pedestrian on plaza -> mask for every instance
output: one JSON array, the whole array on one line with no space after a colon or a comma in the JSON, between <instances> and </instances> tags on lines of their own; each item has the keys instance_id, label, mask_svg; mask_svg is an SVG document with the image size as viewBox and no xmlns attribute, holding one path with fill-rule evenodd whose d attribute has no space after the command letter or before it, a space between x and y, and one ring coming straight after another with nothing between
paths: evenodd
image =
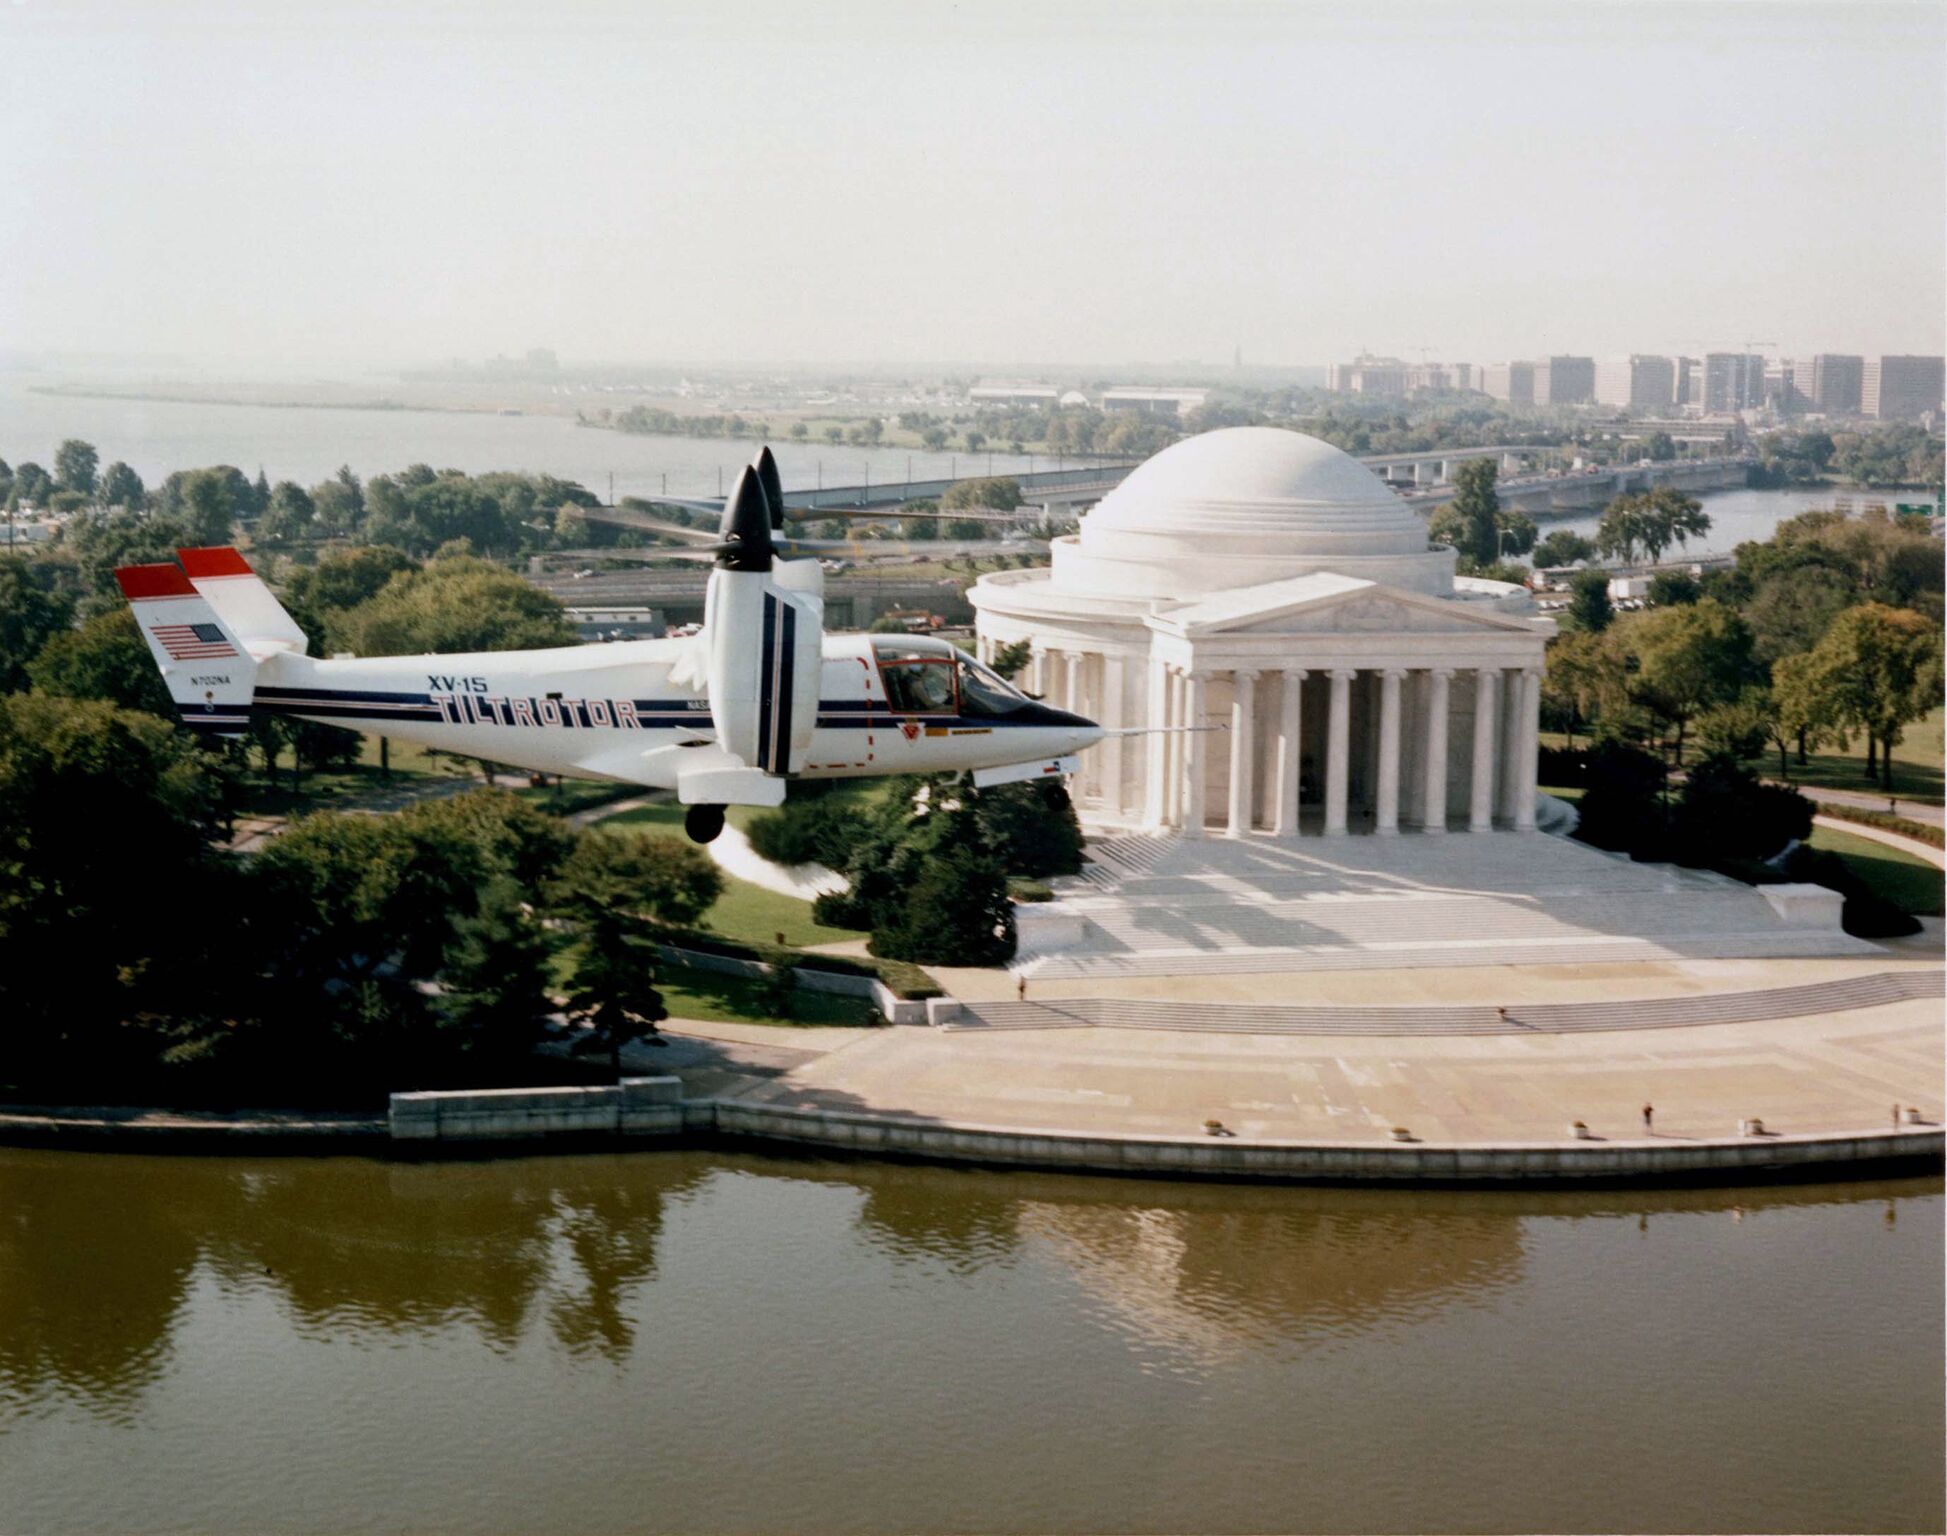
<instances>
[{"instance_id":1,"label":"pedestrian on plaza","mask_svg":"<svg viewBox=\"0 0 1947 1536\"><path fill-rule=\"evenodd\" d=\"M1892 1107L1892 1119L1894 1128L1897 1130L1900 1125L1901 1105L1896 1102Z\"/></svg>"},{"instance_id":2,"label":"pedestrian on plaza","mask_svg":"<svg viewBox=\"0 0 1947 1536\"><path fill-rule=\"evenodd\" d=\"M1027 981L1024 974L1017 979L1017 1000L1024 1002L1026 998L1027 986Z\"/></svg>"},{"instance_id":3,"label":"pedestrian on plaza","mask_svg":"<svg viewBox=\"0 0 1947 1536\"><path fill-rule=\"evenodd\" d=\"M1497 1006L1497 1015L1500 1022L1505 1023L1508 1019L1508 1010L1506 1005Z\"/></svg>"},{"instance_id":4,"label":"pedestrian on plaza","mask_svg":"<svg viewBox=\"0 0 1947 1536\"><path fill-rule=\"evenodd\" d=\"M1653 1114L1653 1105L1646 1103L1642 1109L1642 1116L1643 1128L1646 1135L1652 1134Z\"/></svg>"}]
</instances>

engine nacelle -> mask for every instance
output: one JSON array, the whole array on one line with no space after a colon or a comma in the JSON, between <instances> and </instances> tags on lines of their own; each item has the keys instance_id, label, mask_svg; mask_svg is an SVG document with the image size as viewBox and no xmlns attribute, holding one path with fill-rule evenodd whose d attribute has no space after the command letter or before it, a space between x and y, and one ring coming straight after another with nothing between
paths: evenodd
<instances>
[{"instance_id":1,"label":"engine nacelle","mask_svg":"<svg viewBox=\"0 0 1947 1536\"><path fill-rule=\"evenodd\" d=\"M822 599L818 595L781 589L768 572L741 572L719 568L711 573L706 603L711 714L719 746L746 764L767 774L782 776L803 770L816 724L822 668Z\"/></svg>"}]
</instances>

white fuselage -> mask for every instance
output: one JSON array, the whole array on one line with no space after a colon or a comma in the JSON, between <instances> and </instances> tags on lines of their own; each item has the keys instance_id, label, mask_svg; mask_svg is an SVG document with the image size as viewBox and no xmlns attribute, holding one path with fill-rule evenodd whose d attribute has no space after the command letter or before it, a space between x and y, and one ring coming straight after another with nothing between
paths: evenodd
<instances>
[{"instance_id":1,"label":"white fuselage","mask_svg":"<svg viewBox=\"0 0 1947 1536\"><path fill-rule=\"evenodd\" d=\"M605 643L547 650L319 660L281 650L262 656L256 674L251 713L311 720L540 772L674 787L677 773L724 755L715 742L702 647L693 638ZM1099 741L1100 727L1020 696L945 642L924 637L824 635L816 727L799 778L835 778L987 769L1059 758Z\"/></svg>"}]
</instances>

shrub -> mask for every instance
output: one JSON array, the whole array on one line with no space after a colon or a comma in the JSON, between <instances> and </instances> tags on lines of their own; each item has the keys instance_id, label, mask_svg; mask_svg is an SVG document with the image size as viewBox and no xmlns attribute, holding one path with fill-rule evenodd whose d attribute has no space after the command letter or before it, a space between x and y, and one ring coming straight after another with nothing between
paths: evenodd
<instances>
[{"instance_id":1,"label":"shrub","mask_svg":"<svg viewBox=\"0 0 1947 1536\"><path fill-rule=\"evenodd\" d=\"M1579 787L1586 783L1588 759L1589 755L1586 749L1542 746L1538 753L1538 782L1544 785L1563 787Z\"/></svg>"},{"instance_id":2,"label":"shrub","mask_svg":"<svg viewBox=\"0 0 1947 1536\"><path fill-rule=\"evenodd\" d=\"M1842 910L1842 925L1846 934L1865 939L1901 937L1922 931L1921 922L1874 893L1840 854L1803 847L1795 849L1783 868L1788 879L1813 883L1838 892L1845 898Z\"/></svg>"},{"instance_id":3,"label":"shrub","mask_svg":"<svg viewBox=\"0 0 1947 1536\"><path fill-rule=\"evenodd\" d=\"M1665 775L1663 764L1656 756L1617 742L1603 740L1585 754L1583 783L1587 786L1578 808L1580 815L1576 836L1598 847L1642 857L1661 857L1664 844L1665 813L1661 801Z\"/></svg>"},{"instance_id":4,"label":"shrub","mask_svg":"<svg viewBox=\"0 0 1947 1536\"><path fill-rule=\"evenodd\" d=\"M746 833L753 849L764 859L786 866L815 863L834 868L844 868L858 834L863 809L850 798L826 795L804 800L789 800L778 809L752 819Z\"/></svg>"},{"instance_id":5,"label":"shrub","mask_svg":"<svg viewBox=\"0 0 1947 1536\"><path fill-rule=\"evenodd\" d=\"M1814 806L1806 797L1784 787L1761 782L1754 772L1725 755L1712 755L1692 767L1685 780L1672 826L1672 842L1685 862L1708 864L1726 858L1769 858L1789 844L1810 836Z\"/></svg>"}]
</instances>

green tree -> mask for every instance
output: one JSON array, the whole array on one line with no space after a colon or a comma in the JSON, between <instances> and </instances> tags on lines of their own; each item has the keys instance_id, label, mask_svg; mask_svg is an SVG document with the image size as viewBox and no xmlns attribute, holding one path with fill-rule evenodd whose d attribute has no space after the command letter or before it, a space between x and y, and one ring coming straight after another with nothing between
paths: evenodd
<instances>
[{"instance_id":1,"label":"green tree","mask_svg":"<svg viewBox=\"0 0 1947 1536\"><path fill-rule=\"evenodd\" d=\"M994 854L1008 873L1036 877L1079 873L1082 861L1083 836L1071 798L1060 779L1044 779L969 791L977 829L983 846Z\"/></svg>"},{"instance_id":2,"label":"green tree","mask_svg":"<svg viewBox=\"0 0 1947 1536\"><path fill-rule=\"evenodd\" d=\"M631 1041L653 1035L667 1011L654 984L659 954L648 918L683 924L694 922L721 892L721 876L700 850L683 843L608 833L585 834L551 886L551 904L575 933L569 1014L589 1027L586 1049L606 1049L617 1077L621 1076L621 1050Z\"/></svg>"},{"instance_id":3,"label":"green tree","mask_svg":"<svg viewBox=\"0 0 1947 1536\"><path fill-rule=\"evenodd\" d=\"M1869 742L1883 747L1882 784L1892 789L1892 755L1906 727L1939 705L1942 688L1942 643L1939 628L1917 613L1870 602L1847 610L1835 618L1811 654L1805 681L1823 708L1823 716L1842 729L1865 731Z\"/></svg>"},{"instance_id":4,"label":"green tree","mask_svg":"<svg viewBox=\"0 0 1947 1536\"><path fill-rule=\"evenodd\" d=\"M17 466L13 473L10 500L16 506L44 507L56 487L53 479L43 467L33 461L26 461Z\"/></svg>"},{"instance_id":5,"label":"green tree","mask_svg":"<svg viewBox=\"0 0 1947 1536\"><path fill-rule=\"evenodd\" d=\"M421 569L399 572L375 595L352 608L323 614L330 650L373 656L542 648L577 644L578 638L557 601L510 572L469 556L438 558Z\"/></svg>"},{"instance_id":6,"label":"green tree","mask_svg":"<svg viewBox=\"0 0 1947 1536\"><path fill-rule=\"evenodd\" d=\"M547 965L554 944L528 904L521 885L503 875L483 886L476 911L455 918L443 958L439 993L434 1008L442 1028L452 1033L460 1053L497 1062L513 1062L528 1055L541 1038L541 1023L553 1008L546 991Z\"/></svg>"},{"instance_id":7,"label":"green tree","mask_svg":"<svg viewBox=\"0 0 1947 1536\"><path fill-rule=\"evenodd\" d=\"M170 1020L192 1018L217 1005L215 994L233 973L212 962L211 939L223 931L210 914L230 911L225 862L210 851L207 839L221 818L225 786L213 756L164 721L97 701L14 694L0 697L0 1018L6 1022L8 1055L3 1072L14 1083L86 1078L97 1093L117 1091L118 1076L136 1060L152 1060Z\"/></svg>"},{"instance_id":8,"label":"green tree","mask_svg":"<svg viewBox=\"0 0 1947 1536\"><path fill-rule=\"evenodd\" d=\"M1566 612L1568 620L1576 629L1593 634L1600 634L1608 628L1615 618L1615 609L1609 593L1609 577L1598 569L1579 572L1571 583L1571 598Z\"/></svg>"},{"instance_id":9,"label":"green tree","mask_svg":"<svg viewBox=\"0 0 1947 1536\"><path fill-rule=\"evenodd\" d=\"M1011 681L1017 678L1032 658L1032 641L1025 639L996 646L990 664L992 670L1001 677Z\"/></svg>"},{"instance_id":10,"label":"green tree","mask_svg":"<svg viewBox=\"0 0 1947 1536\"><path fill-rule=\"evenodd\" d=\"M1833 619L1853 601L1850 593L1825 567L1806 565L1779 570L1762 580L1742 609L1753 630L1758 659L1770 666L1785 658L1812 650Z\"/></svg>"},{"instance_id":11,"label":"green tree","mask_svg":"<svg viewBox=\"0 0 1947 1536\"><path fill-rule=\"evenodd\" d=\"M1635 664L1630 689L1639 702L1674 729L1675 763L1681 767L1687 730L1693 718L1707 708L1734 700L1755 677L1752 634L1740 615L1711 599L1696 603L1629 616L1615 628L1622 645Z\"/></svg>"},{"instance_id":12,"label":"green tree","mask_svg":"<svg viewBox=\"0 0 1947 1536\"><path fill-rule=\"evenodd\" d=\"M0 692L15 692L27 687L29 665L52 638L67 631L73 623L74 604L65 594L49 589L40 578L40 568L22 557L0 554Z\"/></svg>"},{"instance_id":13,"label":"green tree","mask_svg":"<svg viewBox=\"0 0 1947 1536\"><path fill-rule=\"evenodd\" d=\"M271 540L292 541L308 537L315 512L315 506L309 493L294 482L282 481L273 488L269 508L259 523L258 532L260 537Z\"/></svg>"},{"instance_id":14,"label":"green tree","mask_svg":"<svg viewBox=\"0 0 1947 1536\"><path fill-rule=\"evenodd\" d=\"M1669 433L1660 430L1651 433L1645 441L1644 448L1645 456L1653 461L1662 462L1673 460L1677 457L1677 445Z\"/></svg>"},{"instance_id":15,"label":"green tree","mask_svg":"<svg viewBox=\"0 0 1947 1536\"><path fill-rule=\"evenodd\" d=\"M1654 607L1677 606L1697 602L1704 594L1700 582L1688 573L1677 571L1660 571L1650 579L1646 595L1649 604Z\"/></svg>"},{"instance_id":16,"label":"green tree","mask_svg":"<svg viewBox=\"0 0 1947 1536\"><path fill-rule=\"evenodd\" d=\"M60 444L55 454L55 477L60 488L78 493L92 499L96 490L99 459L95 446L78 439L67 439Z\"/></svg>"},{"instance_id":17,"label":"green tree","mask_svg":"<svg viewBox=\"0 0 1947 1536\"><path fill-rule=\"evenodd\" d=\"M950 486L940 503L944 510L983 509L1013 511L1021 505L1022 497L1018 481L1011 478L981 478L959 481Z\"/></svg>"},{"instance_id":18,"label":"green tree","mask_svg":"<svg viewBox=\"0 0 1947 1536\"><path fill-rule=\"evenodd\" d=\"M1497 466L1493 460L1484 458L1465 461L1454 471L1455 498L1429 528L1435 537L1451 544L1459 553L1464 564L1482 568L1498 560L1501 532L1497 519L1501 511L1496 490Z\"/></svg>"},{"instance_id":19,"label":"green tree","mask_svg":"<svg viewBox=\"0 0 1947 1536\"><path fill-rule=\"evenodd\" d=\"M140 475L124 462L118 460L110 465L101 477L96 497L103 507L140 511L144 509L147 501L145 487Z\"/></svg>"},{"instance_id":20,"label":"green tree","mask_svg":"<svg viewBox=\"0 0 1947 1536\"><path fill-rule=\"evenodd\" d=\"M27 668L34 687L45 693L71 698L104 700L125 709L141 710L173 722L177 711L130 609L125 606L96 614L76 629L65 630L51 639Z\"/></svg>"},{"instance_id":21,"label":"green tree","mask_svg":"<svg viewBox=\"0 0 1947 1536\"><path fill-rule=\"evenodd\" d=\"M1535 547L1538 531L1535 521L1525 513L1511 509L1504 509L1496 515L1497 543L1497 562L1510 555L1525 555Z\"/></svg>"},{"instance_id":22,"label":"green tree","mask_svg":"<svg viewBox=\"0 0 1947 1536\"><path fill-rule=\"evenodd\" d=\"M1547 534L1533 548L1533 559L1537 568L1561 568L1593 559L1597 552L1594 542L1570 530L1556 529Z\"/></svg>"},{"instance_id":23,"label":"green tree","mask_svg":"<svg viewBox=\"0 0 1947 1536\"><path fill-rule=\"evenodd\" d=\"M234 484L219 470L201 470L193 473L184 484L182 490L183 516L186 536L193 547L225 546L231 541L233 526L239 514L239 505Z\"/></svg>"},{"instance_id":24,"label":"green tree","mask_svg":"<svg viewBox=\"0 0 1947 1536\"><path fill-rule=\"evenodd\" d=\"M1810 749L1823 744L1834 726L1830 713L1832 702L1822 684L1820 668L1808 651L1779 658L1773 665L1770 695L1770 723L1773 741L1779 752L1780 777L1789 777L1788 749L1795 745L1798 763L1805 764Z\"/></svg>"}]
</instances>

